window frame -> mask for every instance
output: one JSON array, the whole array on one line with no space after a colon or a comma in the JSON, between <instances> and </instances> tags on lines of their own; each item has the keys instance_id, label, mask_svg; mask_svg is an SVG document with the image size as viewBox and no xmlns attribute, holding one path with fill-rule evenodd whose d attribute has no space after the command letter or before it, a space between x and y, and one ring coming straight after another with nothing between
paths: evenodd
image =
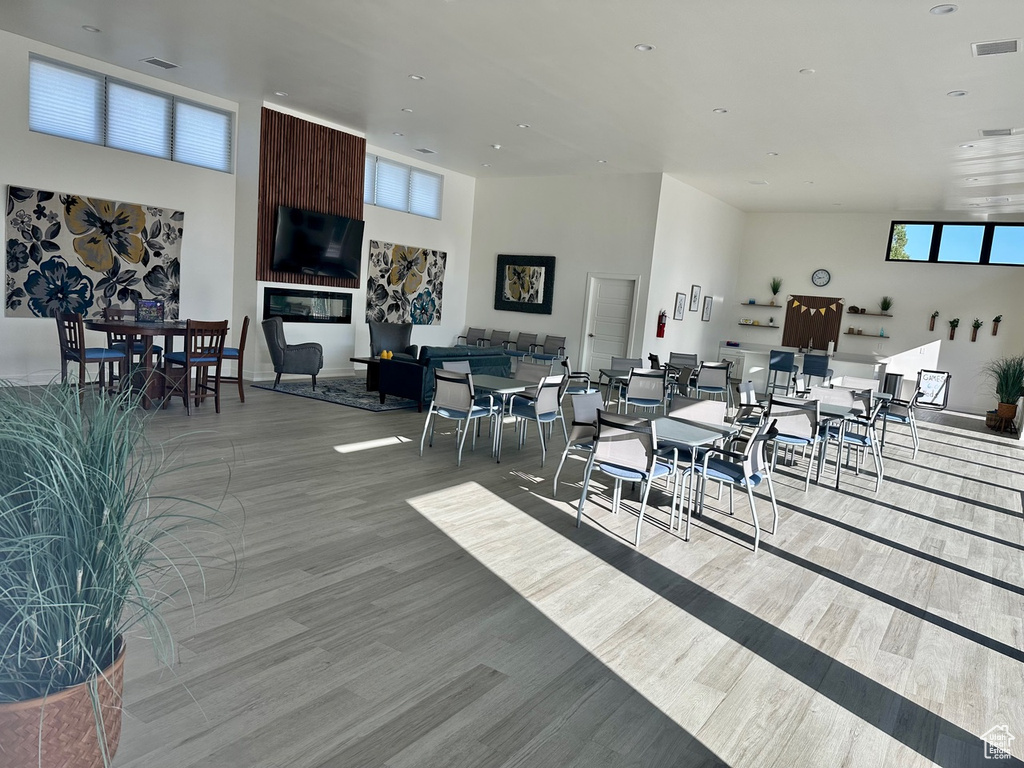
<instances>
[{"instance_id":1,"label":"window frame","mask_svg":"<svg viewBox=\"0 0 1024 768\"><path fill-rule=\"evenodd\" d=\"M98 118L101 123L98 127L99 142L34 127L29 120L30 132L86 143L189 166L233 175L235 166L235 149L236 113L146 86L139 83L109 75L38 54L29 52L29 115L32 108L31 74L33 61L90 77L101 85L102 96L101 113ZM153 154L111 145L109 139L110 105L108 100L111 84L161 97L170 100L170 108L168 117L166 154ZM178 104L185 104L191 107L226 117L228 121L226 156L226 167L215 167L176 159L175 140Z\"/></svg>"},{"instance_id":2,"label":"window frame","mask_svg":"<svg viewBox=\"0 0 1024 768\"><path fill-rule=\"evenodd\" d=\"M367 152L365 159L364 168L364 204L419 216L439 221L442 220L444 196L445 175L385 157ZM405 174L405 207L397 207L377 202L377 162L383 162L388 165L402 170ZM413 210L413 181L416 176L429 177L438 181L436 216Z\"/></svg>"},{"instance_id":3,"label":"window frame","mask_svg":"<svg viewBox=\"0 0 1024 768\"><path fill-rule=\"evenodd\" d=\"M1021 263L994 263L990 262L992 246L997 228L1013 228L1024 227L1024 222L997 222L909 220L893 220L890 224L886 246L885 261L889 263L934 264L961 266L966 265L973 266L978 265L1002 267L1024 267L1024 254L1022 254ZM982 239L978 259L967 261L938 260L944 226L969 226L982 228ZM901 225L928 225L933 226L928 259L891 259L893 235L896 227Z\"/></svg>"}]
</instances>

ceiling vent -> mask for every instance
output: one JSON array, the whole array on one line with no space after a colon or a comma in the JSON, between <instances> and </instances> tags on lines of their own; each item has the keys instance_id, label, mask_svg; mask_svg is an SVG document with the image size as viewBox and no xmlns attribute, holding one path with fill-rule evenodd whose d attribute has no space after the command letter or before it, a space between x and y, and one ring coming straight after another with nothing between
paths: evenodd
<instances>
[{"instance_id":1,"label":"ceiling vent","mask_svg":"<svg viewBox=\"0 0 1024 768\"><path fill-rule=\"evenodd\" d=\"M982 137L1006 137L1014 135L1017 131L1015 128L1001 128L999 129L981 129L979 132Z\"/></svg>"},{"instance_id":2,"label":"ceiling vent","mask_svg":"<svg viewBox=\"0 0 1024 768\"><path fill-rule=\"evenodd\" d=\"M157 57L150 57L140 60L144 63L147 63L161 68L167 70L177 68L180 66L167 60L161 59Z\"/></svg>"},{"instance_id":3,"label":"ceiling vent","mask_svg":"<svg viewBox=\"0 0 1024 768\"><path fill-rule=\"evenodd\" d=\"M436 151L428 148L417 148L414 150L420 153L429 155L436 154Z\"/></svg>"},{"instance_id":4,"label":"ceiling vent","mask_svg":"<svg viewBox=\"0 0 1024 768\"><path fill-rule=\"evenodd\" d=\"M1011 39L1005 40L976 43L972 44L972 50L975 57L1012 53L1017 53L1019 50L1019 39Z\"/></svg>"}]
</instances>

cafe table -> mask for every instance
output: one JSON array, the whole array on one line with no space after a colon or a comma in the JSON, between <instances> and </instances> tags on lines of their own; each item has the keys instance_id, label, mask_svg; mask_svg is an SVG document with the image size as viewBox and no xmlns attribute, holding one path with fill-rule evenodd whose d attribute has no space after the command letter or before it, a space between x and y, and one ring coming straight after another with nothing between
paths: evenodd
<instances>
[{"instance_id":1,"label":"cafe table","mask_svg":"<svg viewBox=\"0 0 1024 768\"><path fill-rule=\"evenodd\" d=\"M537 386L537 382L487 374L473 374L472 378L475 392L479 394L492 394L499 397L501 405L501 411L492 444L492 455L496 457L496 462L500 463L503 418L510 398L516 394Z\"/></svg>"},{"instance_id":2,"label":"cafe table","mask_svg":"<svg viewBox=\"0 0 1024 768\"><path fill-rule=\"evenodd\" d=\"M153 351L154 337L163 336L165 353L173 351L173 337L186 335L186 322L174 320L151 322L140 321L133 319L123 319L119 320L97 318L84 320L84 324L87 329L118 334L126 334L128 338L126 357L129 364L133 358L132 337L140 337L143 346L141 358L141 370L143 384L141 402L143 409L150 409L154 402L163 398L164 390L163 377L155 376L153 366Z\"/></svg>"},{"instance_id":3,"label":"cafe table","mask_svg":"<svg viewBox=\"0 0 1024 768\"><path fill-rule=\"evenodd\" d=\"M667 448L683 448L688 450L690 455L690 470L691 486L695 475L696 457L698 448L710 445L738 434L741 429L731 424L717 425L669 416L662 416L653 420L657 442L656 448L660 450ZM683 539L687 542L690 538L691 518L690 509L691 501L687 493L686 527ZM680 493L680 508L683 500Z\"/></svg>"}]
</instances>

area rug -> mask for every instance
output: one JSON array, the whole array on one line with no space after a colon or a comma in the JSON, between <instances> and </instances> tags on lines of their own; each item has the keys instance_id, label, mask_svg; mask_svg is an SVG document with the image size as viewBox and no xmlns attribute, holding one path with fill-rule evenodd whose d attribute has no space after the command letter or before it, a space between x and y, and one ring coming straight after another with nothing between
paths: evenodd
<instances>
[{"instance_id":1,"label":"area rug","mask_svg":"<svg viewBox=\"0 0 1024 768\"><path fill-rule=\"evenodd\" d=\"M281 382L275 390L272 382L254 383L253 387L362 409L378 412L415 408L419 405L414 401L389 395L384 404L380 404L378 392L366 392L366 381L363 377L320 378L314 391L309 379L303 381Z\"/></svg>"}]
</instances>

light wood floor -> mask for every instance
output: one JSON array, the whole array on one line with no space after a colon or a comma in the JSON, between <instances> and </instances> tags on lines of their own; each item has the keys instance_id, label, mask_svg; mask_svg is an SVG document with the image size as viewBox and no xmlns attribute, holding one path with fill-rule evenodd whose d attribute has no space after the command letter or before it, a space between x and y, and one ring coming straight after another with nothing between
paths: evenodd
<instances>
[{"instance_id":1,"label":"light wood floor","mask_svg":"<svg viewBox=\"0 0 1024 768\"><path fill-rule=\"evenodd\" d=\"M551 483L562 441L542 470L535 435L517 452L508 429L504 462L494 464L484 442L457 467L449 422L443 422L433 448L417 456L423 416L411 410L378 414L250 388L244 406L228 393L219 417L208 402L190 420L178 402L151 422L152 438L180 437L190 461L206 465L167 477L166 490L217 504L225 491L223 536L236 546L240 565L232 586L224 571L209 571L211 596L193 611L183 604L168 613L181 663L162 672L142 640L130 640L124 733L115 765L125 768L506 767L759 766L965 766L1021 763L984 760L980 733L1007 724L1024 754L1024 583L1022 519L1024 452L1017 441L986 431L981 421L945 414L922 414L920 454L912 462L908 434L890 430L884 484L876 497L869 458L860 477L844 472L842 491L820 485L803 494L802 468L779 468L776 479L782 521L754 556L745 497L737 496L735 517L707 514L688 543L665 528L665 509L656 510L638 551L631 546L635 505L613 518L606 496L589 503L583 529L573 527L583 463L569 461L556 496ZM343 452L338 448L383 438L410 439ZM213 539L209 551L223 553L225 539Z\"/></svg>"}]
</instances>

